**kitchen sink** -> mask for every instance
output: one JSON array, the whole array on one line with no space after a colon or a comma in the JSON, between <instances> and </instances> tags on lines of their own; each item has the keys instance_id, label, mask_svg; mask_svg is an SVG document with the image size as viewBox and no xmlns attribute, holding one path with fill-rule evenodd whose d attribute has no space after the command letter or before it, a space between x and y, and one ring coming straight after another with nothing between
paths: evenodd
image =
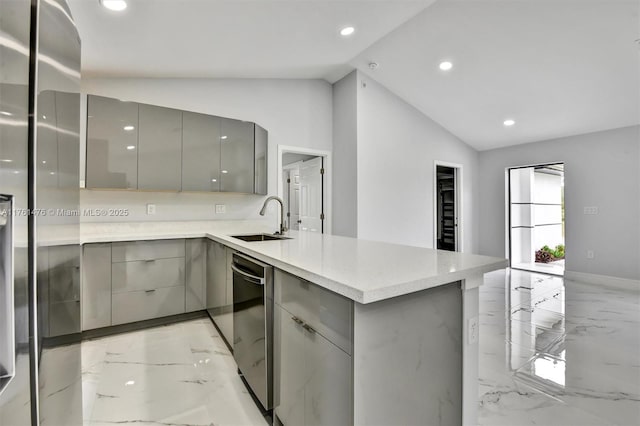
<instances>
[{"instance_id":1,"label":"kitchen sink","mask_svg":"<svg viewBox=\"0 0 640 426\"><path fill-rule=\"evenodd\" d=\"M243 235L235 235L231 237L239 239L249 242L263 241L282 240L291 239L291 238L278 235L267 234L261 233L263 234Z\"/></svg>"}]
</instances>

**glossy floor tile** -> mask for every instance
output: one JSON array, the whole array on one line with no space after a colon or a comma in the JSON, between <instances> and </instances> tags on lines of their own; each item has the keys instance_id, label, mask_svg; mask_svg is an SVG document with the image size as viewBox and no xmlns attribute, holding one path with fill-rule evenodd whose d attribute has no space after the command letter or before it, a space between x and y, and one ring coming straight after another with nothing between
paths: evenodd
<instances>
[{"instance_id":1,"label":"glossy floor tile","mask_svg":"<svg viewBox=\"0 0 640 426\"><path fill-rule=\"evenodd\" d=\"M486 275L480 290L480 348L479 425L529 425L563 426L568 425L640 425L640 294L568 281L561 277L516 270L501 270ZM145 425L262 425L266 422L238 376L234 360L216 330L207 318L82 342L82 412L85 425L139 424ZM68 356L61 347L49 355ZM64 391L75 392L75 385Z\"/></svg>"},{"instance_id":2,"label":"glossy floor tile","mask_svg":"<svg viewBox=\"0 0 640 426\"><path fill-rule=\"evenodd\" d=\"M232 356L209 319L201 319L82 342L82 373L84 425L136 424L149 425L265 425L266 422L237 374L237 368Z\"/></svg>"},{"instance_id":3,"label":"glossy floor tile","mask_svg":"<svg viewBox=\"0 0 640 426\"><path fill-rule=\"evenodd\" d=\"M640 294L569 281L559 277L517 270L503 270L487 274L480 290L480 391L479 425L640 425Z\"/></svg>"}]
</instances>

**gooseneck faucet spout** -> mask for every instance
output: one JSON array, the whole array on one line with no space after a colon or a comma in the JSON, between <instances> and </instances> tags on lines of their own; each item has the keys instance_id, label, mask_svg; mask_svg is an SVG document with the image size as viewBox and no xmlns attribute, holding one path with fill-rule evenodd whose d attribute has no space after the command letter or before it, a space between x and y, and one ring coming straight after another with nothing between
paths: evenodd
<instances>
[{"instance_id":1,"label":"gooseneck faucet spout","mask_svg":"<svg viewBox=\"0 0 640 426\"><path fill-rule=\"evenodd\" d=\"M280 217L281 219L280 224L280 228L279 232L274 233L277 235L284 235L287 230L284 224L284 204L282 199L276 196L269 196L264 202L262 208L259 213L261 216L265 216L267 206L270 201L274 200L280 203Z\"/></svg>"}]
</instances>

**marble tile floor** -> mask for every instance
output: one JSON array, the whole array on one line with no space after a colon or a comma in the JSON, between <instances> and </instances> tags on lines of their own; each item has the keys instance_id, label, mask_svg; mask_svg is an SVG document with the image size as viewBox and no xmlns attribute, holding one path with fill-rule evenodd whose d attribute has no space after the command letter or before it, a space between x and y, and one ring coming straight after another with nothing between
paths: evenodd
<instances>
[{"instance_id":1,"label":"marble tile floor","mask_svg":"<svg viewBox=\"0 0 640 426\"><path fill-rule=\"evenodd\" d=\"M480 289L480 366L479 425L547 425L551 426L574 425L640 425L640 294L564 280L560 277L515 270L502 270L485 275L484 285Z\"/></svg>"},{"instance_id":2,"label":"marble tile floor","mask_svg":"<svg viewBox=\"0 0 640 426\"><path fill-rule=\"evenodd\" d=\"M479 425L543 425L547 426L584 425L640 426L640 294L568 281L561 277L516 270L501 270L486 275L480 290L480 354ZM52 376L41 390L44 407L61 407L60 411L49 409L43 424L59 425L80 424L80 416L84 425L136 424L141 425L261 425L267 424L236 372L235 362L216 330L207 318L87 341L80 344L48 350L41 361L59 367L49 372ZM75 365L74 373L62 381L55 377ZM79 351L81 355L81 377L77 367ZM82 406L69 405L68 401L82 401Z\"/></svg>"},{"instance_id":3,"label":"marble tile floor","mask_svg":"<svg viewBox=\"0 0 640 426\"><path fill-rule=\"evenodd\" d=\"M84 424L93 426L120 424L157 425L266 425L267 423L237 374L237 368L232 356L210 320L206 318L82 342L82 375Z\"/></svg>"}]
</instances>

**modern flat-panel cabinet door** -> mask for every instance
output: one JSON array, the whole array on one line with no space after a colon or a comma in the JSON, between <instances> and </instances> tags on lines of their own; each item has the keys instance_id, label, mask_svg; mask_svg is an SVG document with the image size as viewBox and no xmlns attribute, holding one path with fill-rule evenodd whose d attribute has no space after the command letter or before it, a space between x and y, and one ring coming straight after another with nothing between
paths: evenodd
<instances>
[{"instance_id":1,"label":"modern flat-panel cabinet door","mask_svg":"<svg viewBox=\"0 0 640 426\"><path fill-rule=\"evenodd\" d=\"M220 190L226 192L254 193L254 125L253 123L225 118L221 118L221 181Z\"/></svg>"},{"instance_id":2,"label":"modern flat-panel cabinet door","mask_svg":"<svg viewBox=\"0 0 640 426\"><path fill-rule=\"evenodd\" d=\"M58 186L58 140L55 92L46 90L39 93L38 98L38 141L36 149L37 151L37 185L41 188L54 188ZM38 193L40 199L44 194Z\"/></svg>"},{"instance_id":3,"label":"modern flat-panel cabinet door","mask_svg":"<svg viewBox=\"0 0 640 426\"><path fill-rule=\"evenodd\" d=\"M275 322L275 351L274 376L276 393L274 402L276 415L284 425L305 425L305 385L307 377L305 369L305 331L300 324L296 323L291 314L276 304L274 308ZM350 424L346 422L341 424ZM337 425L342 423L334 423Z\"/></svg>"},{"instance_id":4,"label":"modern flat-panel cabinet door","mask_svg":"<svg viewBox=\"0 0 640 426\"><path fill-rule=\"evenodd\" d=\"M138 185L137 177L138 167L138 104L131 102L124 102L114 99L90 95L88 101L86 172L86 188L93 188L136 189Z\"/></svg>"},{"instance_id":5,"label":"modern flat-panel cabinet door","mask_svg":"<svg viewBox=\"0 0 640 426\"><path fill-rule=\"evenodd\" d=\"M187 239L185 243L186 245L186 312L191 312L206 309L206 282L207 244L204 239Z\"/></svg>"},{"instance_id":6,"label":"modern flat-panel cabinet door","mask_svg":"<svg viewBox=\"0 0 640 426\"><path fill-rule=\"evenodd\" d=\"M352 424L352 389L351 382L352 378L351 357L346 353L316 332L305 330L305 370L306 384L304 392L304 424L309 426L324 425L345 425Z\"/></svg>"},{"instance_id":7,"label":"modern flat-panel cabinet door","mask_svg":"<svg viewBox=\"0 0 640 426\"><path fill-rule=\"evenodd\" d=\"M214 319L222 313L222 309L225 305L226 293L226 281L227 277L226 262L226 256L225 247L221 244L209 240L207 243L207 280L206 303L206 308Z\"/></svg>"},{"instance_id":8,"label":"modern flat-panel cabinet door","mask_svg":"<svg viewBox=\"0 0 640 426\"><path fill-rule=\"evenodd\" d=\"M267 187L267 162L268 154L267 156L268 144L268 132L263 128L258 125L254 125L255 129L255 151L254 162L255 184L254 193L262 195L267 195L268 188Z\"/></svg>"},{"instance_id":9,"label":"modern flat-panel cabinet door","mask_svg":"<svg viewBox=\"0 0 640 426\"><path fill-rule=\"evenodd\" d=\"M173 190L177 191L181 190L182 144L182 111L149 105L139 104L139 141L138 164L138 189L149 190Z\"/></svg>"},{"instance_id":10,"label":"modern flat-panel cabinet door","mask_svg":"<svg viewBox=\"0 0 640 426\"><path fill-rule=\"evenodd\" d=\"M73 93L56 92L55 96L56 100L56 107L57 125L60 130L58 134L58 188L78 188L79 182L79 131L80 101L79 94ZM75 204L78 205L79 192L76 196Z\"/></svg>"},{"instance_id":11,"label":"modern flat-panel cabinet door","mask_svg":"<svg viewBox=\"0 0 640 426\"><path fill-rule=\"evenodd\" d=\"M111 243L103 244L87 244L83 246L82 271L82 330L88 330L103 327L111 326L112 296L112 282L111 278L112 266L112 254Z\"/></svg>"},{"instance_id":12,"label":"modern flat-panel cabinet door","mask_svg":"<svg viewBox=\"0 0 640 426\"><path fill-rule=\"evenodd\" d=\"M81 332L80 299L80 247L76 245L69 246L61 246L49 247L49 329L50 337Z\"/></svg>"},{"instance_id":13,"label":"modern flat-panel cabinet door","mask_svg":"<svg viewBox=\"0 0 640 426\"><path fill-rule=\"evenodd\" d=\"M213 116L190 112L183 112L182 143L182 191L219 191L220 185L220 118Z\"/></svg>"}]
</instances>

